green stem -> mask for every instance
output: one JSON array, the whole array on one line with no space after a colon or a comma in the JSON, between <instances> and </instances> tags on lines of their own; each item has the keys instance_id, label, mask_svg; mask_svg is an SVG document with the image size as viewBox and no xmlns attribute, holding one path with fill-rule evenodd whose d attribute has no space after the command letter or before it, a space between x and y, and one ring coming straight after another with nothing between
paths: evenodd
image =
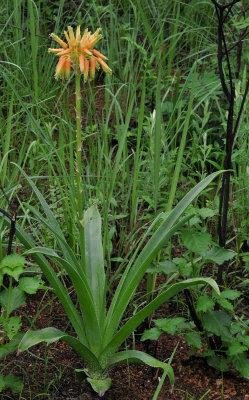
<instances>
[{"instance_id":1,"label":"green stem","mask_svg":"<svg viewBox=\"0 0 249 400\"><path fill-rule=\"evenodd\" d=\"M84 242L84 231L83 208L83 188L81 175L82 163L82 143L81 114L81 104L80 81L80 74L75 73L75 77L76 89L75 93L76 113L76 168L77 190L77 202L79 222L80 236L80 241L81 263L85 273L85 256L84 247L85 249Z\"/></svg>"}]
</instances>

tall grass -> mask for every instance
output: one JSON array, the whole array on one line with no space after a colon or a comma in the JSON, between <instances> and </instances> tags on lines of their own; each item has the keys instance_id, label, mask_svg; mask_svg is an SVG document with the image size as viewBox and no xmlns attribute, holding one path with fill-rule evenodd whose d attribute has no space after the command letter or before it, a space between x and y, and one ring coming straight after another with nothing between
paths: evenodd
<instances>
[{"instance_id":1,"label":"tall grass","mask_svg":"<svg viewBox=\"0 0 249 400\"><path fill-rule=\"evenodd\" d=\"M48 34L52 31L60 35L69 22L75 26L80 23L93 29L100 24L103 32L103 50L109 57L109 62L114 72L112 78L99 77L92 87L82 86L83 128L85 141L81 172L83 179L83 203L86 207L94 198L98 201L103 213L104 248L113 249L109 246L111 229L118 244L116 256L124 256L124 235L131 234L149 218L149 212L157 213L169 203L169 209L173 203L188 141L189 130L194 113L187 106L187 99L194 95L194 91L187 84L188 67L197 58L196 49L203 50L212 43L211 30L204 24L203 11L211 21L212 11L206 5L196 11L196 20L189 20L189 3L146 0L143 4L139 1L110 1L104 5L98 0L84 7L84 16L81 12L83 2L70 5L62 0L54 7L41 1L29 1L7 1L6 9L8 13L7 23L2 21L2 33L7 39L2 58L2 84L6 94L6 103L3 111L8 118L1 118L1 125L5 133L0 165L2 169L1 182L17 194L20 178L13 161L28 171L35 181L39 181L43 192L58 213L58 218L63 218L65 230L72 248L77 250L78 234L75 223L76 219L74 149L76 137L73 121L73 94L70 82L62 87L53 78L54 61L46 52L51 43ZM186 69L182 71L183 57L188 57ZM100 95L103 109L95 107ZM131 232L127 226L127 218Z\"/></svg>"}]
</instances>

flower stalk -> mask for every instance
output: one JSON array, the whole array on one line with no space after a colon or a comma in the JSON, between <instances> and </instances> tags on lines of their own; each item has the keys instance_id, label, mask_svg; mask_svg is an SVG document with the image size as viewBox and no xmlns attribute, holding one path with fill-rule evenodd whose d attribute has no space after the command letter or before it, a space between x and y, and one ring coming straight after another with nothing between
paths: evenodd
<instances>
[{"instance_id":1,"label":"flower stalk","mask_svg":"<svg viewBox=\"0 0 249 400\"><path fill-rule=\"evenodd\" d=\"M81 263L85 273L85 264L84 243L84 231L83 208L83 186L81 173L82 167L82 139L81 116L81 102L80 79L80 74L75 74L75 88L76 86L75 94L76 116L76 170L77 192L77 201L79 224L80 240Z\"/></svg>"},{"instance_id":2,"label":"flower stalk","mask_svg":"<svg viewBox=\"0 0 249 400\"><path fill-rule=\"evenodd\" d=\"M76 167L77 195L77 207L79 222L80 242L81 262L84 272L86 272L85 262L84 227L83 209L84 207L83 200L82 165L82 139L83 141L81 122L81 75L83 75L84 83L86 83L90 75L90 80L95 78L95 71L102 67L103 71L109 74L112 72L106 63L107 58L101 53L93 48L102 37L99 27L93 34L86 29L81 37L80 26L77 27L75 35L71 26L69 26L67 31L64 32L66 38L65 42L53 33L50 35L62 48L49 49L49 52L59 56L59 60L56 67L55 78L70 79L71 70L71 66L75 75L75 97L76 119L76 159L75 163Z\"/></svg>"}]
</instances>

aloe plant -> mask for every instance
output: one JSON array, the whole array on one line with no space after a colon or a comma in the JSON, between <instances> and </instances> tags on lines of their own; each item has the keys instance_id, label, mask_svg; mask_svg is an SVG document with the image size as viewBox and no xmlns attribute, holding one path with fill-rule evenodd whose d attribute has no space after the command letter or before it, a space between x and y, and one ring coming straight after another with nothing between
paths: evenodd
<instances>
[{"instance_id":1,"label":"aloe plant","mask_svg":"<svg viewBox=\"0 0 249 400\"><path fill-rule=\"evenodd\" d=\"M30 178L22 171L38 198L45 213L46 219L35 209L29 206L39 220L44 223L57 240L60 255L53 250L43 247L35 247L34 239L17 224L16 229L17 236L27 250L24 254L31 254L38 264L57 295L75 331L75 336L71 336L66 333L52 327L48 327L37 331L28 331L21 340L18 351L24 351L36 344L43 341L49 343L60 340L70 345L82 358L86 362L86 367L76 371L78 377L86 377L93 389L102 396L112 383L108 373L114 366L128 361L141 363L158 368L167 369L167 373L172 384L174 379L173 371L170 366L141 351L131 350L118 351L119 348L144 319L164 303L184 289L199 284L209 284L219 295L219 290L215 281L209 278L198 278L185 280L171 285L139 311L120 327L121 320L139 284L151 262L173 234L180 230L191 216L183 217L184 212L189 205L207 186L220 172L213 173L198 184L185 196L169 214L162 213L157 220L157 228L153 233L154 222L145 234L135 252L128 263L123 273L108 309L106 307L107 284L104 263L101 233L101 218L96 206L89 207L84 214L84 243L79 244L84 247L84 262L74 254L67 242L57 221L39 190ZM67 290L46 258L52 259L62 271L66 272L74 287L80 308L79 312L71 300ZM143 244L149 233L151 237L141 251Z\"/></svg>"}]
</instances>

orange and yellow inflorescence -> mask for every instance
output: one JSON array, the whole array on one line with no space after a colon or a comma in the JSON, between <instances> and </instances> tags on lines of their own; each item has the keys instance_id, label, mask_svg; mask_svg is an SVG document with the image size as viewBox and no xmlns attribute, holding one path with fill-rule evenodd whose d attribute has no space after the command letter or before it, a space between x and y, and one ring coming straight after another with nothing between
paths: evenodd
<instances>
[{"instance_id":1,"label":"orange and yellow inflorescence","mask_svg":"<svg viewBox=\"0 0 249 400\"><path fill-rule=\"evenodd\" d=\"M97 29L95 33L91 34L87 28L81 38L80 26L77 27L76 34L75 36L73 30L69 25L68 31L64 32L67 42L67 43L62 40L56 35L53 33L50 35L54 40L60 44L61 48L57 49L49 49L49 51L59 56L59 61L56 68L55 79L59 78L64 79L64 77L68 79L70 75L71 67L72 66L76 74L84 74L84 82L86 82L88 78L90 69L90 77L93 79L95 75L95 70L101 66L104 71L109 74L112 72L106 63L107 58L101 53L93 48L102 37L100 33L100 28Z\"/></svg>"}]
</instances>

